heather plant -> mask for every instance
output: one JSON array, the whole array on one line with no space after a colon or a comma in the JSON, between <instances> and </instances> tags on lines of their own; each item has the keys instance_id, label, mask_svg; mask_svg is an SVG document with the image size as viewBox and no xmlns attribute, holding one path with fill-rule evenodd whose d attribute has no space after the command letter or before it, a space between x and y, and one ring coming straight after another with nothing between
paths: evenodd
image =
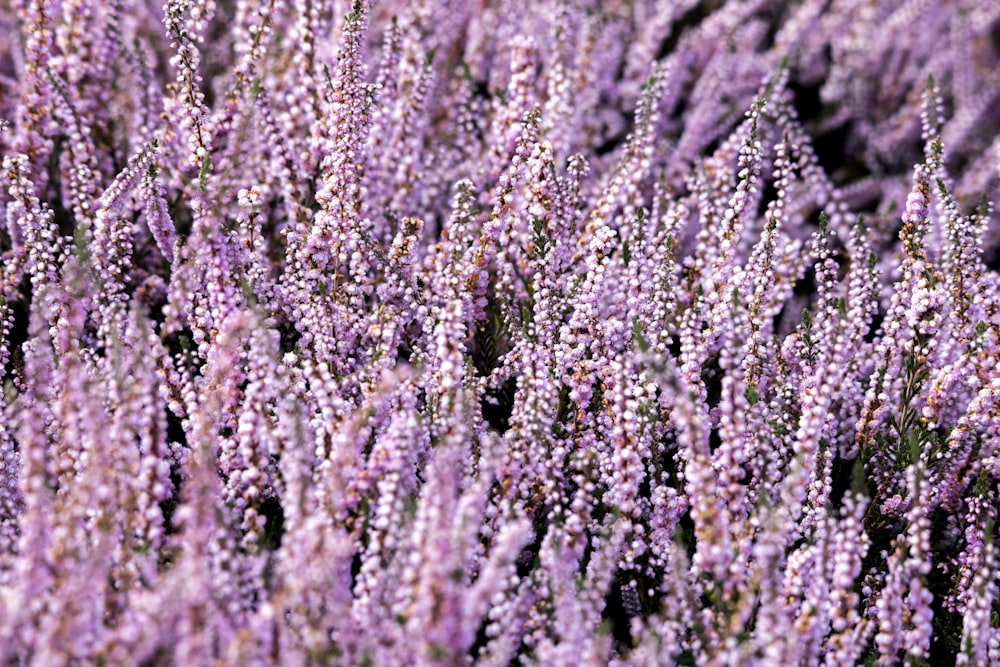
<instances>
[{"instance_id":1,"label":"heather plant","mask_svg":"<svg viewBox=\"0 0 1000 667\"><path fill-rule=\"evenodd\" d=\"M0 4L0 370L0 663L14 665L715 665L1000 664L1000 601L996 519L1000 484L1000 239L992 207L1000 188L1000 4L975 0L702 0L484 0L166 0L3 0Z\"/></svg>"}]
</instances>

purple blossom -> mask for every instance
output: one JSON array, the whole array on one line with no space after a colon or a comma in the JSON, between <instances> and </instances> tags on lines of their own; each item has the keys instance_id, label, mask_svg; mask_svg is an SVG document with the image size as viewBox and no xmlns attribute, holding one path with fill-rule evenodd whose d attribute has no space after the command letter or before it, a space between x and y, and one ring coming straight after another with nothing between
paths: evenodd
<instances>
[{"instance_id":1,"label":"purple blossom","mask_svg":"<svg viewBox=\"0 0 1000 667\"><path fill-rule=\"evenodd\" d=\"M9 664L312 665L995 664L1000 658L996 509L1000 475L1000 244L991 204L999 193L1000 10L995 3L843 0L467 2L170 0L162 7L123 0L11 0L0 11L0 659Z\"/></svg>"}]
</instances>

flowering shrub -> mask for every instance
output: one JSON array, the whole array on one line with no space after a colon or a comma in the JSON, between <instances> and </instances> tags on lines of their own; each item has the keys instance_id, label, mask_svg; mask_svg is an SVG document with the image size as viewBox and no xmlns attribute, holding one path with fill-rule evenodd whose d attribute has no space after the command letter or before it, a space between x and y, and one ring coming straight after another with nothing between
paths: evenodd
<instances>
[{"instance_id":1,"label":"flowering shrub","mask_svg":"<svg viewBox=\"0 0 1000 667\"><path fill-rule=\"evenodd\" d=\"M1000 472L1000 294L990 200L1000 193L1000 3L971 0L769 0L501 1L169 0L162 9L138 0L6 0L0 4L0 141L3 219L0 223L0 663L12 665L670 665L1000 664L996 518Z\"/></svg>"}]
</instances>

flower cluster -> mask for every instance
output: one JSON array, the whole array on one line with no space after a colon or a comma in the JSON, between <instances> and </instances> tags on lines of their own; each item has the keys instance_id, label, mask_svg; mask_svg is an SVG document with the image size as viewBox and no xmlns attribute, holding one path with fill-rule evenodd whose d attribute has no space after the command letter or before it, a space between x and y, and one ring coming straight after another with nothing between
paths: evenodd
<instances>
[{"instance_id":1,"label":"flower cluster","mask_svg":"<svg viewBox=\"0 0 1000 667\"><path fill-rule=\"evenodd\" d=\"M12 0L0 6L0 664L20 665L713 665L1000 664L1000 569L996 548L1000 463L1000 238L991 205L1000 194L1000 3L830 0L487 0L169 0L161 7L132 0Z\"/></svg>"}]
</instances>

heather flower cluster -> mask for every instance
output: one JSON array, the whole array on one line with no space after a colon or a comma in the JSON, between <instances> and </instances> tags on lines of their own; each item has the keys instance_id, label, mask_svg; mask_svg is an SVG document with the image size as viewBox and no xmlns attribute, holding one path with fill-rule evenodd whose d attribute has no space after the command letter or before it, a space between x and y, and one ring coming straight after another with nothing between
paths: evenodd
<instances>
[{"instance_id":1,"label":"heather flower cluster","mask_svg":"<svg viewBox=\"0 0 1000 667\"><path fill-rule=\"evenodd\" d=\"M977 0L165 0L5 0L0 7L0 657L2 665L795 665L1000 664L1000 558L996 541L1000 464L1000 237L992 204L1000 194L1000 3Z\"/></svg>"}]
</instances>

